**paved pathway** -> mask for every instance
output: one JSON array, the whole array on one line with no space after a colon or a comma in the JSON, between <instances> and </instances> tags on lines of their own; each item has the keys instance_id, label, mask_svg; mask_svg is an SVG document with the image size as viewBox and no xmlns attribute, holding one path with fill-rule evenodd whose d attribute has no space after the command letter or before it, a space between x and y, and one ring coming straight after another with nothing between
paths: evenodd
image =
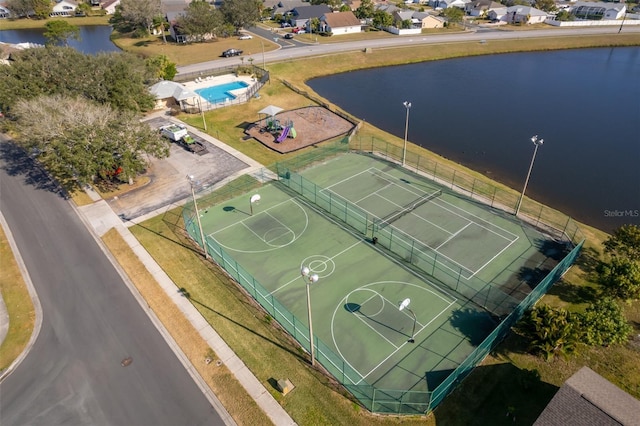
<instances>
[{"instance_id":1,"label":"paved pathway","mask_svg":"<svg viewBox=\"0 0 640 426\"><path fill-rule=\"evenodd\" d=\"M192 304L176 291L177 286L154 260L128 229L132 225L174 207L179 203L172 204L137 218L133 221L124 223L112 209L110 205L91 189L86 190L94 202L89 205L77 207L77 211L91 232L98 236L102 236L113 227L129 245L166 293L180 309L186 317L245 389L276 426L296 425L290 416L251 372L242 361L206 321ZM244 173L255 174L262 166L254 161L217 140L207 137L208 141L237 157L248 164L250 168L243 170ZM210 400L218 400L188 360L182 357L182 362L188 364L186 368ZM5 337L9 319L3 302L0 296L0 344ZM28 280L28 272L23 266L22 273ZM136 297L141 298L134 287L130 287ZM231 177L215 185L221 186L228 182ZM234 424L233 419L227 418L227 424ZM19 252L14 250L20 266ZM5 225L5 230L10 240L10 232ZM32 294L37 306L37 295ZM173 349L179 351L179 348L175 348L168 342ZM152 312L146 311L151 317ZM26 351L20 357L25 357Z\"/></svg>"}]
</instances>

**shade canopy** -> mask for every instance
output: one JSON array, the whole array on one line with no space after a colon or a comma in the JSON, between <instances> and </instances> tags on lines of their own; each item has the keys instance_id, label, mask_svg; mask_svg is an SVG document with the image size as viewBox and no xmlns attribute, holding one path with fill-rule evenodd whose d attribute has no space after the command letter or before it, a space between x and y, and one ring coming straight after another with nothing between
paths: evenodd
<instances>
[{"instance_id":1,"label":"shade canopy","mask_svg":"<svg viewBox=\"0 0 640 426\"><path fill-rule=\"evenodd\" d=\"M258 112L260 114L265 114L273 117L274 116L278 113L284 110L281 108L276 106L270 105L263 109Z\"/></svg>"}]
</instances>

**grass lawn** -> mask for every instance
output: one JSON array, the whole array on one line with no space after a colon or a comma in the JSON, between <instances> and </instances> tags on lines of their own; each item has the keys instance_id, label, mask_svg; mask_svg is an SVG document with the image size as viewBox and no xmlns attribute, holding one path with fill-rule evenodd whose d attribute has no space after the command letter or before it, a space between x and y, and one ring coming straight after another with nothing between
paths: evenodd
<instances>
[{"instance_id":1,"label":"grass lawn","mask_svg":"<svg viewBox=\"0 0 640 426\"><path fill-rule=\"evenodd\" d=\"M6 306L9 317L9 328L5 339L0 347L0 371L5 370L25 349L34 330L35 318L35 311L29 293L2 227L0 227L0 292Z\"/></svg>"},{"instance_id":2,"label":"grass lawn","mask_svg":"<svg viewBox=\"0 0 640 426\"><path fill-rule=\"evenodd\" d=\"M607 348L581 347L575 357L547 363L526 353L526 342L513 334L446 399L428 419L402 418L383 418L386 423L412 424L417 421L423 424L513 424L513 420L505 414L512 411L523 424L531 424L566 379L583 365L587 365L636 397L640 397L640 368L637 364L638 348L632 344ZM272 151L252 140L242 141L244 124L258 120L257 111L271 103L287 109L308 106L313 100L292 91L282 83L286 81L313 97L318 97L304 82L310 78L356 69L472 55L531 50L546 50L610 45L612 39L604 37L571 37L561 40L553 39L493 42L486 44L473 43L374 51L368 54L357 52L332 56L330 62L323 57L267 65L273 80L262 89L260 99L252 99L248 104L215 110L206 114L210 134L266 165L288 158ZM289 404L292 394L280 401L299 424L332 424L340 417L339 424L374 424L379 417L368 414L346 399L330 386L330 381L317 376L300 357L295 345L280 347L287 337L264 337L247 335L240 339L232 334L227 340L266 386L270 378L277 377L278 365L288 365L287 373L295 385L317 382L311 395L296 395L295 404ZM597 285L591 281L590 268L593 259L599 256L601 242L607 237L603 232L584 226L581 231L589 238L579 265L573 268L551 290L542 302L581 311L595 298ZM186 244L180 225L179 211L175 211L162 218L156 218L132 230L165 270L177 268L169 254L173 252L166 244L182 247ZM209 297L210 303L230 309L233 304L252 309L232 321L255 321L255 325L269 322L252 304L239 295L236 286L223 274L212 269L209 284L198 290L198 298ZM366 140L376 138L401 146L404 141L366 124L356 137ZM627 316L634 325L637 333L640 329L640 302L626 305ZM624 45L640 45L640 35L629 35L618 40ZM487 178L441 157L440 161L481 179ZM184 115L180 119L202 129L201 117ZM262 344L271 355L265 359L255 355L254 345ZM202 261L193 253L193 259L189 267L180 264L179 271L190 269ZM427 154L422 148L410 144L409 151ZM217 330L226 328L219 317L213 324ZM240 296L237 300L225 298L228 292ZM188 278L176 282L180 285L194 282Z\"/></svg>"},{"instance_id":3,"label":"grass lawn","mask_svg":"<svg viewBox=\"0 0 640 426\"><path fill-rule=\"evenodd\" d=\"M520 424L531 424L563 382L583 365L587 365L636 397L640 397L640 367L637 362L640 350L632 344L607 348L580 348L576 357L547 363L526 353L525 342L513 334L490 356L428 417L401 417L372 415L363 410L330 378L309 367L306 354L261 311L224 272L203 260L183 230L180 207L131 228L138 239L180 288L188 292L190 300L272 394L300 425L372 425L381 424L426 425L515 424L506 412L514 412ZM313 58L267 65L273 80L260 91L261 99L253 99L247 104L207 112L208 133L263 164L271 164L294 155L280 155L251 140L242 141L244 124L258 120L257 111L271 103L287 109L308 106L317 95L304 84L310 78L358 69L474 55L527 51L618 45L640 45L640 34L621 34L615 36L597 36L495 41L488 43L455 43L395 49L375 49L370 53L352 52L325 58ZM210 354L193 330L166 298L115 233L111 231L105 237L105 241L158 316L239 424L267 424L265 417L224 368L208 366L202 361ZM588 243L578 265L569 271L544 299L546 303L581 311L596 296L591 270L605 233L583 226ZM262 48L259 39L240 41L234 38L211 43L183 46L164 44L156 37L147 40L118 38L114 41L125 49L145 55L165 54L180 66L215 59L225 47L240 47L250 55L258 54ZM365 140L376 138L401 146L403 141L366 123L357 136ZM625 305L627 316L634 326L636 335L640 330L640 302ZM284 398L273 387L275 380L287 378L297 387ZM201 116L182 115L178 118L202 129ZM441 158L441 161L479 178L484 176ZM308 93L310 97L296 93L285 86L283 80ZM409 145L409 151L434 156L418 146ZM265 43L265 50L275 46Z\"/></svg>"}]
</instances>

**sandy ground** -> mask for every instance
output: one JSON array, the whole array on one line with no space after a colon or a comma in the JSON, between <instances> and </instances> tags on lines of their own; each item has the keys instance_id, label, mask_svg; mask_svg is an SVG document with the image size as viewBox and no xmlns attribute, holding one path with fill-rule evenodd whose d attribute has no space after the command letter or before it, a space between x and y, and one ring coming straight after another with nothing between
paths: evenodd
<instances>
[{"instance_id":1,"label":"sandy ground","mask_svg":"<svg viewBox=\"0 0 640 426\"><path fill-rule=\"evenodd\" d=\"M280 153L288 153L348 133L355 125L351 122L333 113L326 108L315 106L311 106L293 110L280 112L273 117L278 120L282 126L286 126L291 122L296 132L296 138L287 137L283 142L276 142L280 132L271 133L265 129L267 117L250 125L245 131L248 136L257 140L266 146Z\"/></svg>"}]
</instances>

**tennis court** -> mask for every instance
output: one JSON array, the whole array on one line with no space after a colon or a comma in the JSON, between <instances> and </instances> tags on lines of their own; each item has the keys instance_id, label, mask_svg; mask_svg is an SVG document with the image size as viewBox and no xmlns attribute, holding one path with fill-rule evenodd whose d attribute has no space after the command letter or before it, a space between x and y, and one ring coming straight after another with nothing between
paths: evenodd
<instances>
[{"instance_id":1,"label":"tennis court","mask_svg":"<svg viewBox=\"0 0 640 426\"><path fill-rule=\"evenodd\" d=\"M413 391L431 391L459 366L497 325L496 319L518 303L505 283L512 281L523 284L522 271L537 265L541 257L540 246L545 236L509 218L393 164L365 155L346 153L324 160L298 173L281 173L280 180L201 211L201 220L211 256L220 264L305 347L309 350L309 324L307 318L307 280L299 271L305 265L319 280L309 286L317 360L345 385L369 386L384 390L392 401L402 400ZM399 310L399 304L408 299L407 309ZM422 395L415 407L427 403Z\"/></svg>"},{"instance_id":2,"label":"tennis court","mask_svg":"<svg viewBox=\"0 0 640 426\"><path fill-rule=\"evenodd\" d=\"M299 274L303 264L320 277L310 288L315 337L323 343L318 344L319 359L334 359L336 355L349 367L344 379L353 384L375 383L386 388L428 390L424 372L430 369L453 369L473 348L466 333L451 326L451 318L469 314L477 321L481 334L486 334L494 325L489 316L475 309L471 314L465 304L444 289L380 253L377 248L365 239L347 232L305 203L283 192L275 183L259 188L260 203L250 204L251 193L206 210L200 217L209 240L214 240L222 249L221 257L229 256L262 285L257 298L275 299L294 315L290 325L308 340L306 289L307 281ZM410 298L410 310L399 310L399 302ZM438 344L431 342L438 335ZM329 351L322 352L324 345Z\"/></svg>"},{"instance_id":3,"label":"tennis court","mask_svg":"<svg viewBox=\"0 0 640 426\"><path fill-rule=\"evenodd\" d=\"M464 278L469 279L478 273L518 240L518 236L507 230L446 201L441 197L442 189L421 184L404 177L398 177L377 168L369 168L326 188L326 190L358 206L376 219L371 226L373 238L390 224L400 232L419 241L436 254L439 262L445 267L454 266L456 271L461 270Z\"/></svg>"}]
</instances>

